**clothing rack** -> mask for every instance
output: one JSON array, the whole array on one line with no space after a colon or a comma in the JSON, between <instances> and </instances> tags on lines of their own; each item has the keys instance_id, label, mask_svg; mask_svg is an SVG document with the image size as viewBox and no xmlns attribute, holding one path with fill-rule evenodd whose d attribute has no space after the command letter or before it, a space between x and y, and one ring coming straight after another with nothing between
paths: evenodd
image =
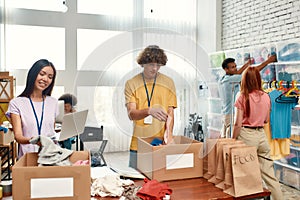
<instances>
[{"instance_id":1,"label":"clothing rack","mask_svg":"<svg viewBox=\"0 0 300 200\"><path fill-rule=\"evenodd\" d=\"M293 83L295 88L295 86L300 89L300 82L297 82L296 80L290 81L285 81L282 80L278 81L263 81L263 84L268 84L268 88L271 88L271 85L274 84L275 84L274 86L277 88L281 87L278 85L276 87L276 83L277 84L281 84L281 86L288 86L290 86L286 88L293 88ZM240 84L240 82L231 82L231 86L232 104L230 120L230 136L228 137L231 137L233 133L234 114L234 105L233 107L235 100L234 89L237 84ZM296 82L296 84L294 83Z\"/></svg>"},{"instance_id":2,"label":"clothing rack","mask_svg":"<svg viewBox=\"0 0 300 200\"><path fill-rule=\"evenodd\" d=\"M296 81L296 80L290 81L285 81L281 80L281 81L264 81L263 84L268 84L269 87L271 83L272 85L274 82L276 88L276 84L279 84L281 82L281 85L284 86L292 86L294 81L295 82L297 83L295 84L294 82L294 86L299 87L300 87L300 82ZM290 88L292 87L287 87Z\"/></svg>"}]
</instances>

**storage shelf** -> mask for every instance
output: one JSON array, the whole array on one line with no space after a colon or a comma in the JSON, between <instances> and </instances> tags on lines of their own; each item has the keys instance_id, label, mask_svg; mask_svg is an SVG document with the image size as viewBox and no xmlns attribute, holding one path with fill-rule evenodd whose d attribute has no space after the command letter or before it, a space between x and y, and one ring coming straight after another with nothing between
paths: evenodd
<instances>
[{"instance_id":1,"label":"storage shelf","mask_svg":"<svg viewBox=\"0 0 300 200\"><path fill-rule=\"evenodd\" d=\"M290 149L297 151L299 151L300 153L300 148L298 147L290 146Z\"/></svg>"},{"instance_id":2,"label":"storage shelf","mask_svg":"<svg viewBox=\"0 0 300 200\"><path fill-rule=\"evenodd\" d=\"M276 62L275 62L271 64L278 65L296 65L294 64L299 65L300 65L300 61L287 61L283 62L280 61Z\"/></svg>"},{"instance_id":3,"label":"storage shelf","mask_svg":"<svg viewBox=\"0 0 300 200\"><path fill-rule=\"evenodd\" d=\"M279 161L274 161L275 164L288 168L295 171L300 172L300 168L298 168L294 166L288 165L290 164L283 163Z\"/></svg>"}]
</instances>

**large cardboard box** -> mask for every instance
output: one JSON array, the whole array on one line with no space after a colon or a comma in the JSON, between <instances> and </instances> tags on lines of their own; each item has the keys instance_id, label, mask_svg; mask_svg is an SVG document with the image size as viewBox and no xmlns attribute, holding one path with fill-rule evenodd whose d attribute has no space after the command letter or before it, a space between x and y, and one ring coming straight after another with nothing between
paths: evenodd
<instances>
[{"instance_id":1,"label":"large cardboard box","mask_svg":"<svg viewBox=\"0 0 300 200\"><path fill-rule=\"evenodd\" d=\"M138 138L138 146L137 167L139 171L140 171L150 179L155 179L159 181L173 180L190 178L199 177L203 177L203 143L183 136L174 136L174 144L165 145L157 146L152 146L151 143L154 138Z\"/></svg>"},{"instance_id":2,"label":"large cardboard box","mask_svg":"<svg viewBox=\"0 0 300 200\"><path fill-rule=\"evenodd\" d=\"M37 166L38 153L28 153L19 159L12 169L12 191L14 200L27 200L31 199L38 200L66 200L68 199L77 200L91 199L90 188L91 184L90 171L90 165L66 166ZM74 151L69 160L74 163L79 160L90 160L89 151Z\"/></svg>"}]
</instances>

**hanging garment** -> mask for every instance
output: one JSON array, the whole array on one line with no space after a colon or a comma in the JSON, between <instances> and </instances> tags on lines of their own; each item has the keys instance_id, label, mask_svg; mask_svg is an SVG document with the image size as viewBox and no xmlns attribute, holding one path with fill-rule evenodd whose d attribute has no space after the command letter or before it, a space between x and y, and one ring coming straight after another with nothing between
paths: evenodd
<instances>
[{"instance_id":1,"label":"hanging garment","mask_svg":"<svg viewBox=\"0 0 300 200\"><path fill-rule=\"evenodd\" d=\"M270 147L270 156L272 160L278 160L289 155L290 153L290 139L287 138L283 139L272 139L272 134L270 128L270 124L269 122L264 125L264 130L268 140Z\"/></svg>"},{"instance_id":2,"label":"hanging garment","mask_svg":"<svg viewBox=\"0 0 300 200\"><path fill-rule=\"evenodd\" d=\"M293 108L297 105L297 101L295 101L295 98L289 97L285 97L283 96L281 91L276 90L272 90L269 94L271 102L271 110L270 117L271 127L272 139L279 139L290 138L291 134L291 112Z\"/></svg>"}]
</instances>

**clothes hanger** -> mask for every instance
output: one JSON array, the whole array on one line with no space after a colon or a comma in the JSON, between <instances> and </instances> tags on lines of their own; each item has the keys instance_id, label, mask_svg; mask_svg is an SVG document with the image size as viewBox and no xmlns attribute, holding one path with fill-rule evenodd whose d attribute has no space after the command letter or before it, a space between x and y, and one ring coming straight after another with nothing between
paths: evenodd
<instances>
[{"instance_id":1,"label":"clothes hanger","mask_svg":"<svg viewBox=\"0 0 300 200\"><path fill-rule=\"evenodd\" d=\"M275 91L275 84L274 86L275 82L276 81L269 81L267 84L267 88L264 88L264 91L267 93L269 93L273 91L274 89Z\"/></svg>"},{"instance_id":2,"label":"clothes hanger","mask_svg":"<svg viewBox=\"0 0 300 200\"><path fill-rule=\"evenodd\" d=\"M288 88L283 86L283 81L281 80L278 82L279 88L277 88L277 90L285 92L288 91ZM289 84L287 81L287 86Z\"/></svg>"},{"instance_id":3,"label":"clothes hanger","mask_svg":"<svg viewBox=\"0 0 300 200\"><path fill-rule=\"evenodd\" d=\"M292 80L292 86L285 94L286 97L299 97L300 95L300 90L297 86L297 83L295 79L293 82Z\"/></svg>"},{"instance_id":4,"label":"clothes hanger","mask_svg":"<svg viewBox=\"0 0 300 200\"><path fill-rule=\"evenodd\" d=\"M298 101L298 96L286 96L287 92L291 91L290 85L289 81L286 82L287 88L283 87L282 82L284 81L279 81L279 87L278 89L284 92L278 96L275 100L275 102L280 103L297 103ZM292 88L294 89L295 85L295 82ZM299 95L299 92L298 93Z\"/></svg>"}]
</instances>

